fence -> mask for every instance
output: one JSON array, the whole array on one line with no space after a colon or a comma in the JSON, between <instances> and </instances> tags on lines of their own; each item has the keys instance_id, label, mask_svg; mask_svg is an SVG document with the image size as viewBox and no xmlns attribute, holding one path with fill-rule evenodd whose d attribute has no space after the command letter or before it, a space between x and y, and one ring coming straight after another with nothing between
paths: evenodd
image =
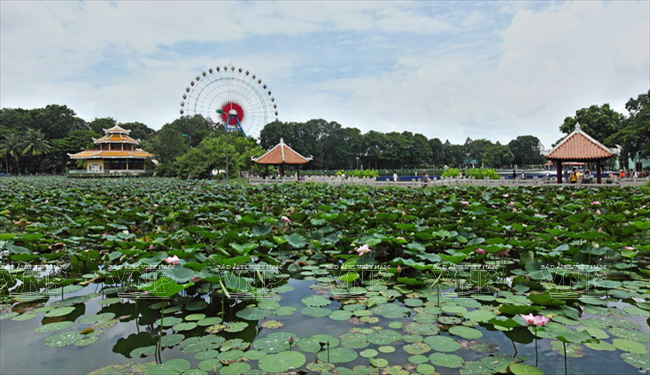
<instances>
[{"instance_id":1,"label":"fence","mask_svg":"<svg viewBox=\"0 0 650 375\"><path fill-rule=\"evenodd\" d=\"M629 178L617 179L609 183L604 182L601 184L592 183L586 184L581 183L565 184L557 184L556 178L539 177L535 177L528 179L508 179L504 178L498 179L449 178L443 178L433 179L426 183L421 180L413 178L409 181L401 180L395 182L391 179L359 178L349 177L344 179L340 177L324 176L307 176L297 182L295 178L276 178L278 179L253 177L249 179L250 183L255 185L264 184L274 184L292 182L303 183L301 182L326 183L334 185L343 185L347 184L354 185L381 186L417 187L434 186L540 186L544 185L555 186L559 185L570 186L592 186L597 187L602 186L617 187L640 186L648 182L650 178Z\"/></svg>"}]
</instances>

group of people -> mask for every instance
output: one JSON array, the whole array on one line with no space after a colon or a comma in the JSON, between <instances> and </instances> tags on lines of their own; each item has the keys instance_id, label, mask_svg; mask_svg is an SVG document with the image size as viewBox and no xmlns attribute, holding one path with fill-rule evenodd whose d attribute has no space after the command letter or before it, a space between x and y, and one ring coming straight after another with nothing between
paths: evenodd
<instances>
[{"instance_id":1,"label":"group of people","mask_svg":"<svg viewBox=\"0 0 650 375\"><path fill-rule=\"evenodd\" d=\"M566 182L575 183L591 183L593 180L593 176L589 170L585 170L585 172L583 172L575 168L571 171L567 171L565 175Z\"/></svg>"}]
</instances>

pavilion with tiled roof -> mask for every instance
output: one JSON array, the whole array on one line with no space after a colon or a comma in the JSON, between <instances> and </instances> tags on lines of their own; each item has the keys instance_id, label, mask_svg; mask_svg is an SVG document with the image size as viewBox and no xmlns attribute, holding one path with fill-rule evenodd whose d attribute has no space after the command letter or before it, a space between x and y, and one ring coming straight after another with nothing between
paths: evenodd
<instances>
[{"instance_id":1,"label":"pavilion with tiled roof","mask_svg":"<svg viewBox=\"0 0 650 375\"><path fill-rule=\"evenodd\" d=\"M562 165L563 161L588 162L596 162L596 168L597 183L601 183L601 163L607 159L615 155L614 152L581 130L580 125L576 123L575 130L562 140L559 144L554 147L546 157L557 164L557 182L562 184Z\"/></svg>"},{"instance_id":2,"label":"pavilion with tiled roof","mask_svg":"<svg viewBox=\"0 0 650 375\"><path fill-rule=\"evenodd\" d=\"M145 160L153 158L153 155L137 147L140 142L129 136L130 131L117 125L108 129L104 129L105 136L93 140L98 149L91 150L87 150L74 154L67 154L73 160L85 160L84 173L125 173L134 174L146 172L146 165Z\"/></svg>"},{"instance_id":3,"label":"pavilion with tiled roof","mask_svg":"<svg viewBox=\"0 0 650 375\"><path fill-rule=\"evenodd\" d=\"M300 179L300 166L305 164L312 160L312 157L304 157L284 143L283 139L281 137L280 143L268 151L263 155L257 158L252 158L252 161L258 164L267 166L270 165L279 165L281 170L281 176L285 175L284 168L285 165L297 165L297 175Z\"/></svg>"}]
</instances>

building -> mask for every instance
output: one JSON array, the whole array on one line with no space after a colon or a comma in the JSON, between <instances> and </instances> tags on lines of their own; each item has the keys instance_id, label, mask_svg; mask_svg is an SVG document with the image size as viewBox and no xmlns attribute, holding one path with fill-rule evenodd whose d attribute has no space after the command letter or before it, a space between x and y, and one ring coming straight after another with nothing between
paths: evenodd
<instances>
[{"instance_id":1,"label":"building","mask_svg":"<svg viewBox=\"0 0 650 375\"><path fill-rule=\"evenodd\" d=\"M278 166L280 167L280 177L285 177L285 165L296 165L297 177L300 180L300 165L306 164L313 159L310 157L305 157L301 155L284 143L283 139L281 137L280 143L268 151L263 155L257 158L252 158L252 161L259 165L266 165L266 171L264 174L265 178L269 175L268 168L269 165Z\"/></svg>"},{"instance_id":2,"label":"building","mask_svg":"<svg viewBox=\"0 0 650 375\"><path fill-rule=\"evenodd\" d=\"M104 129L105 135L98 139L93 139L97 148L93 150L87 150L74 154L68 154L72 160L81 160L85 161L83 170L70 170L68 174L144 174L149 172L146 160L154 158L155 156L139 148L138 149L139 141L134 139L129 136L130 130L124 129L117 125L109 129Z\"/></svg>"},{"instance_id":3,"label":"building","mask_svg":"<svg viewBox=\"0 0 650 375\"><path fill-rule=\"evenodd\" d=\"M554 147L546 157L548 159L557 165L557 182L562 183L563 176L562 171L563 164L579 162L586 163L595 163L596 182L600 184L602 182L601 175L603 163L615 155L613 151L596 140L582 130L579 124L576 124L574 131L567 136Z\"/></svg>"}]
</instances>

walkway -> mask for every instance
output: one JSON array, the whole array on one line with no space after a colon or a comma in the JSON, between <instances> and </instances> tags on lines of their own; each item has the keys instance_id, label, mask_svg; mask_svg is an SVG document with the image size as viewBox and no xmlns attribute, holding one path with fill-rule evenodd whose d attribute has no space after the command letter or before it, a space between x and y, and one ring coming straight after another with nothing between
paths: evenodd
<instances>
[{"instance_id":1,"label":"walkway","mask_svg":"<svg viewBox=\"0 0 650 375\"><path fill-rule=\"evenodd\" d=\"M482 180L469 178L469 179L454 178L436 179L432 180L426 184L418 180L393 182L392 180L384 181L378 181L373 178L359 178L349 177L345 179L341 179L341 177L319 176L307 176L302 182L325 183L336 185L348 184L353 185L384 186L417 187L432 186L539 186L545 185L552 186L559 186L553 179L541 178L523 179L486 179ZM623 178L609 184L604 181L600 185L595 183L587 184L562 184L562 186L605 187L621 187L642 186L648 182L649 178ZM291 182L296 182L294 178L265 179L258 177L249 178L249 182L254 185L267 184L273 184Z\"/></svg>"}]
</instances>

